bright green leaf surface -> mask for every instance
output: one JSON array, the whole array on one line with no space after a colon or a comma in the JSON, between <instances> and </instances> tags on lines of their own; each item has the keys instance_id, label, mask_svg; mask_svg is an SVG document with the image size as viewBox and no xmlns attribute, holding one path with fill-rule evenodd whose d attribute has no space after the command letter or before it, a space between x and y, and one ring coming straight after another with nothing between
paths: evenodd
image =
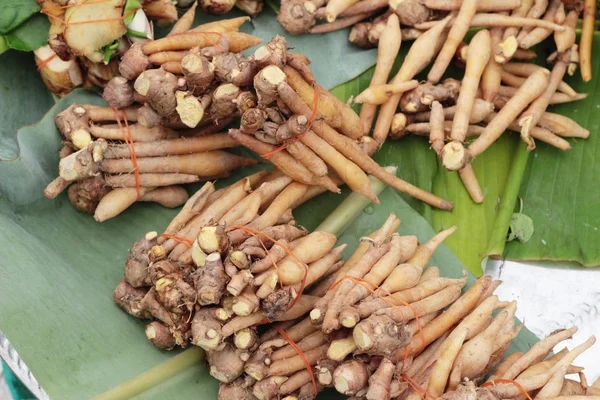
<instances>
[{"instance_id":1,"label":"bright green leaf surface","mask_svg":"<svg viewBox=\"0 0 600 400\"><path fill-rule=\"evenodd\" d=\"M512 242L506 245L505 256L510 259L519 260L534 260L532 259L575 261L586 266L596 266L600 265L600 200L600 191L597 182L600 175L600 64L600 36L596 32L593 51L593 80L587 84L582 82L578 72L575 77L566 80L579 92L589 93L589 97L582 101L553 107L552 111L569 116L591 132L590 136L587 140L579 139L568 140L573 147L565 153L538 142L537 149L530 156L519 195L524 201L523 213L533 218L535 232L527 243Z\"/></svg>"},{"instance_id":2,"label":"bright green leaf surface","mask_svg":"<svg viewBox=\"0 0 600 400\"><path fill-rule=\"evenodd\" d=\"M6 34L20 25L34 14L40 11L40 7L35 0L4 0L1 5L2 11L0 14L0 35Z\"/></svg>"},{"instance_id":3,"label":"bright green leaf surface","mask_svg":"<svg viewBox=\"0 0 600 400\"><path fill-rule=\"evenodd\" d=\"M8 46L9 47L16 50L30 52L46 44L49 30L49 21L47 16L42 14L37 14L15 29L7 33L4 37Z\"/></svg>"}]
</instances>

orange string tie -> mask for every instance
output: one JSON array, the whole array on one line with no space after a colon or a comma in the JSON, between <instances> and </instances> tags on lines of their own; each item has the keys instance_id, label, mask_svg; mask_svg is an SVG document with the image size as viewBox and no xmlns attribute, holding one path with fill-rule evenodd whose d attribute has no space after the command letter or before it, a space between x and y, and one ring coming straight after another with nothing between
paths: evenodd
<instances>
[{"instance_id":1,"label":"orange string tie","mask_svg":"<svg viewBox=\"0 0 600 400\"><path fill-rule=\"evenodd\" d=\"M55 58L58 55L55 53L46 58L46 59L40 61L37 66L37 70L39 71Z\"/></svg>"},{"instance_id":2,"label":"orange string tie","mask_svg":"<svg viewBox=\"0 0 600 400\"><path fill-rule=\"evenodd\" d=\"M415 309L411 304L401 299L397 298L392 294L386 290L364 279L352 276L345 276L332 284L328 290L334 290L343 280L348 279L368 289L371 294L376 296L379 299L381 299L393 308L399 307L400 306L385 298L388 297L392 297L397 302L404 306L408 307L413 313L421 339L425 344L425 337L422 329L422 325ZM387 297L381 296L381 292L385 294Z\"/></svg>"},{"instance_id":3,"label":"orange string tie","mask_svg":"<svg viewBox=\"0 0 600 400\"><path fill-rule=\"evenodd\" d=\"M181 243L185 245L190 248L193 246L193 242L190 240L183 237L178 236L170 234L162 233L164 234L160 235L166 239L171 239L179 243Z\"/></svg>"},{"instance_id":4,"label":"orange string tie","mask_svg":"<svg viewBox=\"0 0 600 400\"><path fill-rule=\"evenodd\" d=\"M126 128L127 134L126 139L126 143L128 147L132 164L134 168L134 176L136 187L136 192L137 200L139 200L141 196L141 187L137 157L135 152L133 136L129 125L127 116L125 111L123 108L122 113Z\"/></svg>"},{"instance_id":5,"label":"orange string tie","mask_svg":"<svg viewBox=\"0 0 600 400\"><path fill-rule=\"evenodd\" d=\"M256 230L246 226L235 225L230 228L235 229L241 229L249 233L260 241L263 246L265 246L257 235L262 235L269 240L283 248L286 253L293 258L300 264L304 266L305 272L297 295L291 304L289 308L290 309L297 303L302 295L304 288L305 290L308 273L308 266L297 257L289 248L267 234L261 231ZM275 267L277 271L277 265L271 256L271 258ZM267 254L271 254L267 252Z\"/></svg>"},{"instance_id":6,"label":"orange string tie","mask_svg":"<svg viewBox=\"0 0 600 400\"><path fill-rule=\"evenodd\" d=\"M117 109L113 107L113 112L118 125L120 129L125 142L130 154L130 159L132 163L136 185L136 200L139 200L141 196L140 189L139 179L139 175L136 156L133 146L133 141L130 129L128 124L127 117L125 111L123 111L123 115L125 119L125 123L127 126L127 133L121 122Z\"/></svg>"},{"instance_id":7,"label":"orange string tie","mask_svg":"<svg viewBox=\"0 0 600 400\"><path fill-rule=\"evenodd\" d=\"M277 148L271 151L259 156L267 160L271 158L276 154L286 149L288 145L292 144L302 139L302 138L312 127L317 115L319 98L319 86L314 84L313 88L314 92L312 109L306 129L299 135L288 140L283 144Z\"/></svg>"},{"instance_id":8,"label":"orange string tie","mask_svg":"<svg viewBox=\"0 0 600 400\"><path fill-rule=\"evenodd\" d=\"M407 374L403 373L402 375L401 373L401 378L409 384L413 390L421 395L425 400L429 397L432 399L438 399L430 393L423 387L421 386L409 376Z\"/></svg>"},{"instance_id":9,"label":"orange string tie","mask_svg":"<svg viewBox=\"0 0 600 400\"><path fill-rule=\"evenodd\" d=\"M494 386L498 383L503 383L512 384L518 388L518 389L528 400L532 400L532 399L528 393L522 385L518 382L514 380L508 379L496 379L485 383L481 385L481 387Z\"/></svg>"},{"instance_id":10,"label":"orange string tie","mask_svg":"<svg viewBox=\"0 0 600 400\"><path fill-rule=\"evenodd\" d=\"M285 339L301 358L306 368L309 373L313 386L314 393L316 397L318 392L318 388L315 377L313 372L312 367L305 354L291 338L278 326L274 325L273 328Z\"/></svg>"}]
</instances>

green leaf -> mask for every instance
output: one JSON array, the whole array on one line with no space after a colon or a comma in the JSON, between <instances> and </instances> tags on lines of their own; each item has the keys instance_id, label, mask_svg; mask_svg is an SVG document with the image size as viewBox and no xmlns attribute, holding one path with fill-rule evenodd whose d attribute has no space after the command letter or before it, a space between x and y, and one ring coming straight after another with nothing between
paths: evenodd
<instances>
[{"instance_id":1,"label":"green leaf","mask_svg":"<svg viewBox=\"0 0 600 400\"><path fill-rule=\"evenodd\" d=\"M122 21L125 25L129 24L133 19L135 15L134 9L135 10L139 10L142 6L141 2L138 0L127 0L123 11L123 15L127 15L127 17Z\"/></svg>"},{"instance_id":2,"label":"green leaf","mask_svg":"<svg viewBox=\"0 0 600 400\"><path fill-rule=\"evenodd\" d=\"M552 111L570 117L591 132L589 139L569 139L572 148L564 153L540 142L530 156L519 194L524 203L523 212L533 219L535 231L529 241L525 244L515 242L507 243L504 256L513 260L547 260L574 261L588 267L600 265L600 207L600 187L596 184L600 171L600 139L598 135L600 128L600 116L597 99L600 94L600 60L597 56L600 52L600 34L595 33L592 59L593 73L593 81L583 84L578 71L575 77L565 79L576 91L590 94L586 100L553 107Z\"/></svg>"},{"instance_id":3,"label":"green leaf","mask_svg":"<svg viewBox=\"0 0 600 400\"><path fill-rule=\"evenodd\" d=\"M47 42L49 27L48 17L42 14L36 14L24 23L4 36L8 47L20 51L32 51L46 44Z\"/></svg>"},{"instance_id":4,"label":"green leaf","mask_svg":"<svg viewBox=\"0 0 600 400\"><path fill-rule=\"evenodd\" d=\"M31 53L10 52L0 55L0 63L2 70L0 77L0 110L2 110L2 122L0 126L0 160L15 159L19 154L16 138L17 129L25 125L36 123L54 103L52 96L47 90L38 73ZM0 184L4 181L3 176L0 180Z\"/></svg>"},{"instance_id":5,"label":"green leaf","mask_svg":"<svg viewBox=\"0 0 600 400\"><path fill-rule=\"evenodd\" d=\"M144 32L142 32L130 29L127 29L127 31L126 35L130 37L135 37L147 39L148 37L148 35Z\"/></svg>"},{"instance_id":6,"label":"green leaf","mask_svg":"<svg viewBox=\"0 0 600 400\"><path fill-rule=\"evenodd\" d=\"M40 11L40 7L35 0L6 0L2 2L2 12L0 15L0 35L4 35L19 26L33 15Z\"/></svg>"}]
</instances>

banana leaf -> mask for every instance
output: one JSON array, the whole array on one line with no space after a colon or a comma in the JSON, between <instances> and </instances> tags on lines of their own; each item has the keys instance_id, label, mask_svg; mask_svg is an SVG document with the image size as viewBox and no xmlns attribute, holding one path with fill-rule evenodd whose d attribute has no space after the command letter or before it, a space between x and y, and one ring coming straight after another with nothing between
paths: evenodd
<instances>
[{"instance_id":1,"label":"banana leaf","mask_svg":"<svg viewBox=\"0 0 600 400\"><path fill-rule=\"evenodd\" d=\"M598 95L600 88L600 34L595 32L592 63L593 71L593 80L587 83L582 82L579 74L566 80L576 91L589 94L587 99L571 104L566 104L554 107L552 111L568 116L590 131L590 138L569 140L572 147L569 151L564 152L539 143L537 149L530 155L518 196L523 200L523 213L532 218L535 230L530 240L525 244L515 241L507 243L503 256L512 260L535 260L572 261L587 267L595 267L600 265L600 208L600 192L597 182L600 175L599 150L600 115L598 111Z\"/></svg>"}]
</instances>

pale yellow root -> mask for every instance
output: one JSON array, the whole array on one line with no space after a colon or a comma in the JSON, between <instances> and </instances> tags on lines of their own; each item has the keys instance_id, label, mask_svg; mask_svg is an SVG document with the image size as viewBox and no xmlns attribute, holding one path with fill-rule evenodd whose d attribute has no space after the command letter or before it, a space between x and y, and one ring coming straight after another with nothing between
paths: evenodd
<instances>
[{"instance_id":1,"label":"pale yellow root","mask_svg":"<svg viewBox=\"0 0 600 400\"><path fill-rule=\"evenodd\" d=\"M137 168L140 173L181 173L208 177L222 174L233 169L257 164L257 160L247 159L225 152L218 150L187 155L180 155L164 157L143 157L137 159ZM108 159L101 162L101 170L108 173L128 173L135 169L131 159Z\"/></svg>"},{"instance_id":2,"label":"pale yellow root","mask_svg":"<svg viewBox=\"0 0 600 400\"><path fill-rule=\"evenodd\" d=\"M568 14L564 24L568 28L563 32L555 32L554 37L557 47L557 51L560 53L568 50L575 44L576 38L576 34L575 30L577 25L579 15L576 11L572 10Z\"/></svg>"},{"instance_id":3,"label":"pale yellow root","mask_svg":"<svg viewBox=\"0 0 600 400\"><path fill-rule=\"evenodd\" d=\"M348 245L344 244L333 249L327 254L321 258L313 262L308 265L308 273L306 279L305 286L310 286L322 277L328 274L328 272L332 266L334 266L341 258L341 254L344 249ZM296 291L300 290L301 284L296 284L295 287ZM314 294L312 290L310 292Z\"/></svg>"},{"instance_id":4,"label":"pale yellow root","mask_svg":"<svg viewBox=\"0 0 600 400\"><path fill-rule=\"evenodd\" d=\"M491 282L491 277L485 276L476 281L474 285L470 288L442 314L431 322L423 327L422 332L411 340L407 347L408 354L414 355L421 351L430 343L439 337L452 326L470 312L475 306L481 295L487 288ZM403 355L404 350L400 350L396 356L399 360Z\"/></svg>"},{"instance_id":5,"label":"pale yellow root","mask_svg":"<svg viewBox=\"0 0 600 400\"><path fill-rule=\"evenodd\" d=\"M492 52L488 62L483 72L481 79L481 87L483 94L483 99L490 102L494 99L501 84L501 76L502 68L501 64L496 61L494 54L494 50L499 44L505 29L499 27L495 27L490 29Z\"/></svg>"},{"instance_id":6,"label":"pale yellow root","mask_svg":"<svg viewBox=\"0 0 600 400\"><path fill-rule=\"evenodd\" d=\"M310 234L299 241L293 252L296 257L288 256L278 263L277 268L279 279L282 285L293 285L301 282L306 272L306 264L314 262L323 257L331 251L337 239L336 236L326 232L319 232L318 231Z\"/></svg>"},{"instance_id":7,"label":"pale yellow root","mask_svg":"<svg viewBox=\"0 0 600 400\"><path fill-rule=\"evenodd\" d=\"M319 93L319 101L317 107L317 115L325 119L328 124L337 129L343 134L353 139L359 139L365 134L360 123L360 118L349 106L342 102L325 89L321 87L313 88L296 69L289 67L283 68L287 78L287 83L297 92L306 105L312 106L316 89Z\"/></svg>"},{"instance_id":8,"label":"pale yellow root","mask_svg":"<svg viewBox=\"0 0 600 400\"><path fill-rule=\"evenodd\" d=\"M409 305L403 305L399 307L390 307L378 310L373 315L387 315L393 320L398 323L405 322L432 313L436 312L441 310L456 300L460 295L462 288L456 284L443 289L440 291Z\"/></svg>"},{"instance_id":9,"label":"pale yellow root","mask_svg":"<svg viewBox=\"0 0 600 400\"><path fill-rule=\"evenodd\" d=\"M238 203L219 219L218 223L223 226L228 227L232 225L237 222L241 216L249 209L254 209L257 213L260 206L261 200L261 193L260 188L251 193ZM265 183L261 185L261 189L264 186L269 186L269 183Z\"/></svg>"},{"instance_id":10,"label":"pale yellow root","mask_svg":"<svg viewBox=\"0 0 600 400\"><path fill-rule=\"evenodd\" d=\"M317 176L324 176L328 175L328 168L324 161L313 151L301 141L296 141L291 143L287 144L286 148L289 153L297 160L313 173Z\"/></svg>"},{"instance_id":11,"label":"pale yellow root","mask_svg":"<svg viewBox=\"0 0 600 400\"><path fill-rule=\"evenodd\" d=\"M110 191L101 199L94 213L94 219L99 222L105 221L118 215L130 206L137 201L137 193L136 188L118 188ZM144 187L139 189L141 197L153 190L155 188L148 187Z\"/></svg>"},{"instance_id":12,"label":"pale yellow root","mask_svg":"<svg viewBox=\"0 0 600 400\"><path fill-rule=\"evenodd\" d=\"M269 375L272 376L279 375L286 376L288 375L306 368L303 358L299 355L287 359L274 361L269 368ZM315 364L320 360L326 357L327 351L329 344L324 344L316 348L304 352L304 356L311 366Z\"/></svg>"},{"instance_id":13,"label":"pale yellow root","mask_svg":"<svg viewBox=\"0 0 600 400\"><path fill-rule=\"evenodd\" d=\"M195 16L198 3L197 1L194 1L191 6L179 19L173 26L173 27L167 36L179 34L188 31L192 28Z\"/></svg>"},{"instance_id":14,"label":"pale yellow root","mask_svg":"<svg viewBox=\"0 0 600 400\"><path fill-rule=\"evenodd\" d=\"M535 398L536 399L556 398L559 395L563 385L568 368L568 366L561 366L555 373L546 384L542 388L538 393Z\"/></svg>"},{"instance_id":15,"label":"pale yellow root","mask_svg":"<svg viewBox=\"0 0 600 400\"><path fill-rule=\"evenodd\" d=\"M183 174L139 174L137 180L134 174L126 174L122 175L106 175L105 178L106 185L113 187L135 187L138 185L144 187L156 187L180 184L193 183L199 181L199 177L195 175Z\"/></svg>"},{"instance_id":16,"label":"pale yellow root","mask_svg":"<svg viewBox=\"0 0 600 400\"><path fill-rule=\"evenodd\" d=\"M592 60L592 53L593 39L595 27L596 5L596 0L584 0L583 21L581 36L579 47L579 59L582 79L586 82L590 81L592 78L592 68L591 64Z\"/></svg>"},{"instance_id":17,"label":"pale yellow root","mask_svg":"<svg viewBox=\"0 0 600 400\"><path fill-rule=\"evenodd\" d=\"M168 62L180 62L188 53L188 51L165 51L161 52L154 53L148 56L148 60L155 65L161 65Z\"/></svg>"},{"instance_id":18,"label":"pale yellow root","mask_svg":"<svg viewBox=\"0 0 600 400\"><path fill-rule=\"evenodd\" d=\"M540 27L538 27L523 35L525 30L517 37L520 48L527 49L532 47L541 42L553 34L553 30ZM562 4L560 0L552 0L549 5L548 9L544 15L543 20L554 23L555 19L555 15L559 8L559 5ZM555 32L559 34L563 34L566 30L566 29L562 32Z\"/></svg>"},{"instance_id":19,"label":"pale yellow root","mask_svg":"<svg viewBox=\"0 0 600 400\"><path fill-rule=\"evenodd\" d=\"M484 195L474 170L471 164L468 164L462 169L458 171L460 178L465 188L469 194L474 203L480 204L484 202Z\"/></svg>"},{"instance_id":20,"label":"pale yellow root","mask_svg":"<svg viewBox=\"0 0 600 400\"><path fill-rule=\"evenodd\" d=\"M135 142L153 142L159 140L179 138L179 135L173 130L163 126L159 126L152 128L146 128L139 124L135 124L129 125L129 129L123 128L116 124L107 124L105 125L92 125L89 130L90 134L96 138L103 138L109 140L117 140L124 141L131 133L131 139Z\"/></svg>"},{"instance_id":21,"label":"pale yellow root","mask_svg":"<svg viewBox=\"0 0 600 400\"><path fill-rule=\"evenodd\" d=\"M196 32L229 32L236 31L246 22L251 20L251 18L247 16L233 18L220 20L203 24L193 28L191 31Z\"/></svg>"},{"instance_id":22,"label":"pale yellow root","mask_svg":"<svg viewBox=\"0 0 600 400\"><path fill-rule=\"evenodd\" d=\"M388 19L386 26L382 32L380 38L378 45L378 52L377 61L370 86L382 85L386 83L400 48L402 40L402 33L400 27L399 20L396 14L392 14ZM366 135L370 132L377 108L376 106L369 104L363 104L359 116L363 126L363 131Z\"/></svg>"},{"instance_id":23,"label":"pale yellow root","mask_svg":"<svg viewBox=\"0 0 600 400\"><path fill-rule=\"evenodd\" d=\"M488 381L492 381L495 379L499 378L509 369L511 365L519 359L524 353L519 352L515 352L506 357L507 358L503 361L496 367L493 375L491 375Z\"/></svg>"},{"instance_id":24,"label":"pale yellow root","mask_svg":"<svg viewBox=\"0 0 600 400\"><path fill-rule=\"evenodd\" d=\"M380 203L373 189L371 183L368 177L361 168L345 157L332 146L312 131L308 131L302 138L301 141L317 154L324 161L334 170L337 174L353 191L363 195L376 204Z\"/></svg>"},{"instance_id":25,"label":"pale yellow root","mask_svg":"<svg viewBox=\"0 0 600 400\"><path fill-rule=\"evenodd\" d=\"M308 186L295 182L286 186L275 198L266 210L255 220L248 226L255 230L262 230L270 226L273 226L285 211L290 208L291 205L306 192Z\"/></svg>"},{"instance_id":26,"label":"pale yellow root","mask_svg":"<svg viewBox=\"0 0 600 400\"><path fill-rule=\"evenodd\" d=\"M208 202L209 197L215 190L214 185L210 182L206 182L195 194L191 196L180 211L171 221L165 230L163 234L173 234L178 231L196 214L201 211ZM159 238L159 245L164 241L164 238Z\"/></svg>"},{"instance_id":27,"label":"pale yellow root","mask_svg":"<svg viewBox=\"0 0 600 400\"><path fill-rule=\"evenodd\" d=\"M536 147L531 137L531 129L536 126L543 113L545 112L549 104L551 97L555 93L567 70L567 66L568 60L564 60L564 56L560 56L553 68L547 85L541 95L531 103L529 107L520 116L518 123L521 128L521 138L528 144L528 150L532 150Z\"/></svg>"},{"instance_id":28,"label":"pale yellow root","mask_svg":"<svg viewBox=\"0 0 600 400\"><path fill-rule=\"evenodd\" d=\"M446 40L432 67L427 76L429 82L436 83L440 80L454 56L459 45L463 40L468 30L472 20L475 15L476 11L477 0L463 0L459 11L449 32Z\"/></svg>"},{"instance_id":29,"label":"pale yellow root","mask_svg":"<svg viewBox=\"0 0 600 400\"><path fill-rule=\"evenodd\" d=\"M398 84L389 84L373 85L368 88L357 96L354 100L355 103L364 103L370 105L379 105L383 104L393 95L400 94L416 88L419 84L417 80L412 80L407 82L403 82Z\"/></svg>"},{"instance_id":30,"label":"pale yellow root","mask_svg":"<svg viewBox=\"0 0 600 400\"><path fill-rule=\"evenodd\" d=\"M521 77L527 77L537 70L542 69L546 69L538 65L527 63L520 63L512 62L503 65L503 70L513 75L512 80L514 84L507 83L508 85L517 87L521 86L524 80L517 84L517 80L515 79L514 75ZM565 82L561 81L558 86L558 90L572 97L577 96L577 92Z\"/></svg>"},{"instance_id":31,"label":"pale yellow root","mask_svg":"<svg viewBox=\"0 0 600 400\"><path fill-rule=\"evenodd\" d=\"M252 180L257 179L257 174L243 179L230 186L219 196L218 201L212 201L209 195L208 206L196 215L181 230L177 231L177 236L190 240L195 240L201 229L211 221L218 221L227 211L244 198L252 189ZM190 249L183 243L179 243L173 239L169 239L164 246L167 251L172 251L168 256L175 260L185 252ZM219 192L212 193L213 196Z\"/></svg>"},{"instance_id":32,"label":"pale yellow root","mask_svg":"<svg viewBox=\"0 0 600 400\"><path fill-rule=\"evenodd\" d=\"M452 16L448 16L435 24L435 26L428 30L415 40L404 60L400 69L391 82L392 83L399 83L411 80L428 65L438 52L444 42L445 34L445 29ZM383 142L389 133L393 117L395 115L400 99L401 95L394 95L381 107L373 133L373 137L384 138L381 142Z\"/></svg>"},{"instance_id":33,"label":"pale yellow root","mask_svg":"<svg viewBox=\"0 0 600 400\"><path fill-rule=\"evenodd\" d=\"M444 116L444 112L443 107L438 101L434 101L431 106L431 109L429 121L429 143L431 144L431 148L435 151L438 156L440 156L443 147L445 143Z\"/></svg>"},{"instance_id":34,"label":"pale yellow root","mask_svg":"<svg viewBox=\"0 0 600 400\"><path fill-rule=\"evenodd\" d=\"M313 131L334 147L347 158L351 160L366 172L373 175L391 186L438 208L449 210L453 208L453 204L440 198L410 184L400 179L380 166L371 158L366 154L362 150L356 142L345 136L340 134L328 125L321 121L316 121L313 125ZM298 101L298 96L294 90L287 84L281 84L278 88L278 92L284 101L296 114L300 114L309 117L311 113L310 108L302 102Z\"/></svg>"},{"instance_id":35,"label":"pale yellow root","mask_svg":"<svg viewBox=\"0 0 600 400\"><path fill-rule=\"evenodd\" d=\"M203 137L183 138L134 143L132 147L136 157L151 157L173 155L199 153L215 150L234 147L238 144L225 133L221 133ZM130 151L128 146L124 144L114 144L109 146L107 150L103 153L105 159L112 158L125 158L130 157Z\"/></svg>"},{"instance_id":36,"label":"pale yellow root","mask_svg":"<svg viewBox=\"0 0 600 400\"><path fill-rule=\"evenodd\" d=\"M335 183L328 177L318 177L313 174L303 165L295 159L285 150L274 152L276 147L244 134L240 130L230 129L229 134L235 141L259 154L263 155L268 153L272 154L269 160L280 170L288 176L297 181L309 185L317 185L322 186L335 193L339 193L339 189Z\"/></svg>"},{"instance_id":37,"label":"pale yellow root","mask_svg":"<svg viewBox=\"0 0 600 400\"><path fill-rule=\"evenodd\" d=\"M336 20L337 16L354 4L359 0L331 0L327 2L325 13L326 19L330 23Z\"/></svg>"},{"instance_id":38,"label":"pale yellow root","mask_svg":"<svg viewBox=\"0 0 600 400\"><path fill-rule=\"evenodd\" d=\"M296 343L299 349L303 351L307 351L318 347L326 343L328 343L327 338L321 331L315 331ZM295 356L298 354L295 350L290 344L273 352L270 357L271 361L275 361L290 358Z\"/></svg>"},{"instance_id":39,"label":"pale yellow root","mask_svg":"<svg viewBox=\"0 0 600 400\"><path fill-rule=\"evenodd\" d=\"M171 36L145 43L142 48L144 53L148 55L158 52L164 51L183 50L188 50L194 47L198 47L202 48L212 46L216 44L222 35L227 36L229 43L229 50L234 53L238 53L258 44L263 40L248 34L240 32L226 32L222 33L202 32L192 30L192 31L182 33L175 36Z\"/></svg>"},{"instance_id":40,"label":"pale yellow root","mask_svg":"<svg viewBox=\"0 0 600 400\"><path fill-rule=\"evenodd\" d=\"M543 70L539 70L532 74L516 93L499 112L496 117L487 126L483 134L472 143L468 148L468 153L471 158L476 157L484 151L499 138L499 137L524 109L544 91L549 81L549 74Z\"/></svg>"},{"instance_id":41,"label":"pale yellow root","mask_svg":"<svg viewBox=\"0 0 600 400\"><path fill-rule=\"evenodd\" d=\"M514 363L511 366L502 376L503 379L514 379L518 376L531 365L543 360L550 351L559 343L572 337L577 331L576 326L571 328L557 332L536 343L533 347Z\"/></svg>"},{"instance_id":42,"label":"pale yellow root","mask_svg":"<svg viewBox=\"0 0 600 400\"><path fill-rule=\"evenodd\" d=\"M539 121L538 120L538 125L551 131L555 134L564 137L577 137L585 139L589 137L590 133L589 131L581 126L570 118L562 115L548 112L544 112Z\"/></svg>"},{"instance_id":43,"label":"pale yellow root","mask_svg":"<svg viewBox=\"0 0 600 400\"><path fill-rule=\"evenodd\" d=\"M470 27L487 27L491 26L506 27L516 26L530 28L539 27L554 31L565 31L564 27L555 23L539 19L516 17L493 13L480 13L474 15L470 22ZM415 25L415 28L420 29L428 29L432 27L434 23L432 22L425 22ZM453 24L452 20L449 24Z\"/></svg>"},{"instance_id":44,"label":"pale yellow root","mask_svg":"<svg viewBox=\"0 0 600 400\"><path fill-rule=\"evenodd\" d=\"M491 37L489 31L485 30L480 30L473 38L467 51L466 68L456 105L456 112L452 124L451 139L462 143L465 140L470 120L470 116L475 100L481 77L491 55Z\"/></svg>"},{"instance_id":45,"label":"pale yellow root","mask_svg":"<svg viewBox=\"0 0 600 400\"><path fill-rule=\"evenodd\" d=\"M144 202L154 202L168 208L175 208L184 204L189 198L187 191L181 185L171 185L167 186L158 187L141 197L139 201Z\"/></svg>"},{"instance_id":46,"label":"pale yellow root","mask_svg":"<svg viewBox=\"0 0 600 400\"><path fill-rule=\"evenodd\" d=\"M466 338L468 330L462 329L455 329L442 344L440 348L440 355L433 367L427 390L432 396L439 397L443 394L454 362Z\"/></svg>"}]
</instances>

